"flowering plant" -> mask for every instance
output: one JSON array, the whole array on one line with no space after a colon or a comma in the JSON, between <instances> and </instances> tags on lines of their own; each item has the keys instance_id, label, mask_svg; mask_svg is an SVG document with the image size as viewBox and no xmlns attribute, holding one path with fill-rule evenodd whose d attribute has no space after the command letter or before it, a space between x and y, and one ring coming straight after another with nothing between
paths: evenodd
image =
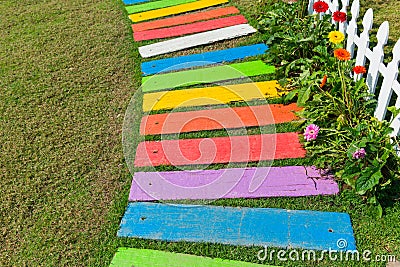
<instances>
[{"instance_id":1,"label":"flowering plant","mask_svg":"<svg viewBox=\"0 0 400 267\"><path fill-rule=\"evenodd\" d=\"M373 115L376 105L376 101L369 91L362 76L368 70L363 66L355 66L349 52L333 40L330 52L334 55L324 54L326 63L317 71L302 78L298 84L305 87L299 89L298 103L305 108L300 114L310 124L305 130L305 145L315 164L319 167L332 169L338 178L355 190L355 192L365 197L375 210L378 216L382 216L382 208L379 202L380 197L385 189L390 186L395 178L399 173L400 162L393 148L393 144L396 140L390 138L391 128L389 127L390 123L385 121L378 121ZM311 125L318 125L318 137L309 133ZM395 118L400 111L393 107L389 109ZM351 73L358 75L360 79L356 81L349 75Z\"/></svg>"}]
</instances>

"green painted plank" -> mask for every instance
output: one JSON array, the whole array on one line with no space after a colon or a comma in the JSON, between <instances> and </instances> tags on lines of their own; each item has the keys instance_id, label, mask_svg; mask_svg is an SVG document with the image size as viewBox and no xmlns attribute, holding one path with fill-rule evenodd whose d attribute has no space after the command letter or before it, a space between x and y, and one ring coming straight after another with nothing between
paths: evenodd
<instances>
[{"instance_id":1,"label":"green painted plank","mask_svg":"<svg viewBox=\"0 0 400 267\"><path fill-rule=\"evenodd\" d=\"M144 249L138 249L121 247L115 255L109 267L184 267L257 267L255 266L274 267L269 265L263 265L252 263L229 260L225 260L217 258L211 259L213 258L201 257L192 255L182 254L160 251Z\"/></svg>"},{"instance_id":2,"label":"green painted plank","mask_svg":"<svg viewBox=\"0 0 400 267\"><path fill-rule=\"evenodd\" d=\"M265 74L275 73L275 67L264 63L260 60L254 61L204 68L171 73L148 76L142 78L142 87L143 92L149 92L168 89L172 89L177 87L216 82L221 81L255 76Z\"/></svg>"},{"instance_id":3,"label":"green painted plank","mask_svg":"<svg viewBox=\"0 0 400 267\"><path fill-rule=\"evenodd\" d=\"M130 14L141 12L158 9L177 5L182 4L188 3L196 1L197 0L163 0L159 1L156 1L142 4L138 5L126 6L126 9L129 15Z\"/></svg>"}]
</instances>

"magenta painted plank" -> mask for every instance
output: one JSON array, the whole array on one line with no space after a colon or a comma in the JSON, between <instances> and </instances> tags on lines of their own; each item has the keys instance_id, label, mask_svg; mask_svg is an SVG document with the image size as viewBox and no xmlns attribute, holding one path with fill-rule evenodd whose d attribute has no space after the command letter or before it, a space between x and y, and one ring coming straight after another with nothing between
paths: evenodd
<instances>
[{"instance_id":1,"label":"magenta painted plank","mask_svg":"<svg viewBox=\"0 0 400 267\"><path fill-rule=\"evenodd\" d=\"M340 191L332 175L328 175L322 170L316 169L315 167L295 166L287 166L285 167L234 168L226 169L212 170L177 171L167 172L136 172L133 178L129 196L129 201L175 200L190 199L194 200L199 199L242 198L288 197L293 197L317 195L327 195L336 194Z\"/></svg>"},{"instance_id":2,"label":"magenta painted plank","mask_svg":"<svg viewBox=\"0 0 400 267\"><path fill-rule=\"evenodd\" d=\"M236 15L238 16L233 16L222 18L205 21L184 25L177 26L168 28L156 29L144 31L137 32L133 33L135 41L139 41L157 39L180 36L182 35L203 32L222 28L242 24L247 23L247 19L241 15Z\"/></svg>"},{"instance_id":3,"label":"magenta painted plank","mask_svg":"<svg viewBox=\"0 0 400 267\"><path fill-rule=\"evenodd\" d=\"M207 138L186 139L176 140L150 141L143 142L139 144L136 152L135 167L169 165L177 166L182 165L204 164L238 162L252 162L264 160L269 160L291 158L300 158L305 157L306 152L300 143L298 133L290 133L266 134L260 135L238 136Z\"/></svg>"}]
</instances>

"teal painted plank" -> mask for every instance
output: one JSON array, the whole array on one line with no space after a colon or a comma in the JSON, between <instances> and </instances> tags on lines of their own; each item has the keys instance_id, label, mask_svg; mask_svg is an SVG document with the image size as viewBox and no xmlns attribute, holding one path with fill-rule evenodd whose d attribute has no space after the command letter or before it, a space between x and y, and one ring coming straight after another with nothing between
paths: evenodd
<instances>
[{"instance_id":1,"label":"teal painted plank","mask_svg":"<svg viewBox=\"0 0 400 267\"><path fill-rule=\"evenodd\" d=\"M115 255L109 267L185 267L258 267L274 267L269 265L261 265L253 263L229 260L214 258L202 257L191 255L176 253L145 249L138 249L121 247Z\"/></svg>"},{"instance_id":2,"label":"teal painted plank","mask_svg":"<svg viewBox=\"0 0 400 267\"><path fill-rule=\"evenodd\" d=\"M216 206L188 205L178 205L155 203L135 202L137 203L129 203L120 225L118 236L173 241L206 242L250 246L255 245L260 246L291 247L307 249L326 250L333 249L352 250L356 249L354 236L349 215L344 213L309 211L303 211L263 208L236 208ZM342 248L337 245L338 240L344 240L348 246Z\"/></svg>"},{"instance_id":3,"label":"teal painted plank","mask_svg":"<svg viewBox=\"0 0 400 267\"><path fill-rule=\"evenodd\" d=\"M125 5L129 5L141 3L148 2L152 0L123 0L123 2Z\"/></svg>"},{"instance_id":4,"label":"teal painted plank","mask_svg":"<svg viewBox=\"0 0 400 267\"><path fill-rule=\"evenodd\" d=\"M256 44L252 45L239 47L222 50L213 51L204 53L183 56L150 61L141 64L142 72L144 76L160 73L186 69L190 68L210 65L225 62L230 62L248 57L262 55L268 50L268 46L264 44Z\"/></svg>"},{"instance_id":5,"label":"teal painted plank","mask_svg":"<svg viewBox=\"0 0 400 267\"><path fill-rule=\"evenodd\" d=\"M220 66L189 70L171 73L142 77L142 87L143 92L149 92L185 86L215 82L233 79L236 79L255 76L265 74L275 73L275 67L266 64L260 60L253 61Z\"/></svg>"},{"instance_id":6,"label":"teal painted plank","mask_svg":"<svg viewBox=\"0 0 400 267\"><path fill-rule=\"evenodd\" d=\"M128 13L129 14L130 14L147 11L157 9L173 6L181 4L188 3L196 1L197 0L158 0L160 1L155 1L138 5L127 6L125 7Z\"/></svg>"}]
</instances>

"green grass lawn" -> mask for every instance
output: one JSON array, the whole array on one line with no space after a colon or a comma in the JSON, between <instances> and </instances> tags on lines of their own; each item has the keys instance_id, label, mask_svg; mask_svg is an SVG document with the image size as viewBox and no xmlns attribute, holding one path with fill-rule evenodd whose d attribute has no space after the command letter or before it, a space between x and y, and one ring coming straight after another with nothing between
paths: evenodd
<instances>
[{"instance_id":1,"label":"green grass lawn","mask_svg":"<svg viewBox=\"0 0 400 267\"><path fill-rule=\"evenodd\" d=\"M131 98L140 84L140 59L131 34L130 25L120 1L76 0L21 1L3 0L0 5L0 145L1 149L0 164L0 245L0 266L107 266L118 247L125 246L156 249L231 259L258 262L256 255L259 248L248 248L213 244L177 243L116 238L117 229L126 205L131 178L123 156L121 139L124 114ZM348 212L351 216L359 250L369 249L375 254L394 254L400 257L400 189L388 193L384 211L386 216L376 220L360 198L345 190L340 195L327 197L277 198L262 200L219 200L212 204L219 205L280 208ZM391 28L391 44L400 37L400 18L398 14L398 0L363 2L374 8L377 21L389 20ZM257 17L258 1L248 0L233 0L254 26ZM256 35L220 43L211 48L231 47L262 40L262 35ZM318 266L365 266L369 263L334 263L325 260ZM316 266L316 262L274 263L283 266ZM186 137L225 135L223 131L212 133L187 134ZM275 165L302 164L297 160L275 161ZM279 131L293 129L294 125L278 126ZM371 263L371 266L385 266L378 263ZM132 119L139 121L140 114ZM201 51L201 47L189 51Z\"/></svg>"}]
</instances>

